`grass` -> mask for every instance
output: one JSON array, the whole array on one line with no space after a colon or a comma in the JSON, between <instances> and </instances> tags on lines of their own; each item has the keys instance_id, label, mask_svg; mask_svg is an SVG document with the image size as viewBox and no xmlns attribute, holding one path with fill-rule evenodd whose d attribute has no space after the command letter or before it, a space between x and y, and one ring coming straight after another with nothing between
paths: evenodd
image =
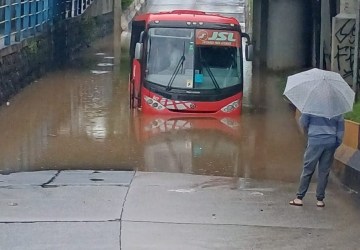
<instances>
[{"instance_id":1,"label":"grass","mask_svg":"<svg viewBox=\"0 0 360 250\"><path fill-rule=\"evenodd\" d=\"M282 76L279 81L278 86L279 90L281 93L281 95L284 91L286 87L287 80L287 76Z\"/></svg>"},{"instance_id":2,"label":"grass","mask_svg":"<svg viewBox=\"0 0 360 250\"><path fill-rule=\"evenodd\" d=\"M358 101L354 106L353 111L346 114L345 115L345 119L346 119L356 122L360 123L360 101Z\"/></svg>"},{"instance_id":3,"label":"grass","mask_svg":"<svg viewBox=\"0 0 360 250\"><path fill-rule=\"evenodd\" d=\"M128 6L129 8L130 4L134 1L132 0L121 0L122 9L125 10Z\"/></svg>"}]
</instances>

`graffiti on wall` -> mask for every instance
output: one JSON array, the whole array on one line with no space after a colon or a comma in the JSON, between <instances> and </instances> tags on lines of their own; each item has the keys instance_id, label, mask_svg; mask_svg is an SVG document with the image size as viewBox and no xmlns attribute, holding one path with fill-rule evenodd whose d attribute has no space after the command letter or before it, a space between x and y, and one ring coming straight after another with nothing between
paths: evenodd
<instances>
[{"instance_id":1,"label":"graffiti on wall","mask_svg":"<svg viewBox=\"0 0 360 250\"><path fill-rule=\"evenodd\" d=\"M353 83L353 68L354 62L355 40L355 19L345 19L335 18L334 23L332 51L332 70L339 73L350 85Z\"/></svg>"}]
</instances>

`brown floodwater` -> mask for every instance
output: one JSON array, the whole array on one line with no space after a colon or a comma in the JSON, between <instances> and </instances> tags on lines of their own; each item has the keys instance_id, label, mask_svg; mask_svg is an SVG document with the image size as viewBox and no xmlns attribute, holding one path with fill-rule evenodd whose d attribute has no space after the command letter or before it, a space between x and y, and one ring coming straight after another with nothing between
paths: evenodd
<instances>
[{"instance_id":1,"label":"brown floodwater","mask_svg":"<svg viewBox=\"0 0 360 250\"><path fill-rule=\"evenodd\" d=\"M245 63L244 113L236 119L187 119L182 117L170 119L162 117L150 117L129 110L128 99L128 81L129 63L126 52L119 56L111 35L96 42L81 55L79 59L60 70L50 73L33 83L9 101L10 105L0 107L0 173L23 171L76 169L159 171L188 173L292 181L297 180L301 167L301 160L304 147L304 139L297 127L293 111L281 95L282 76L264 73L260 70L252 70L249 63Z\"/></svg>"}]
</instances>

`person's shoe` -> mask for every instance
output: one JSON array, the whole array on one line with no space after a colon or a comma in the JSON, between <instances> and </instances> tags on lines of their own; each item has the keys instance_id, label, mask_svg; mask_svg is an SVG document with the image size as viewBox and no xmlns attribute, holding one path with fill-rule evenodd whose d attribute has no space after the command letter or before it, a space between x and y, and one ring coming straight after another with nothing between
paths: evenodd
<instances>
[{"instance_id":1,"label":"person's shoe","mask_svg":"<svg viewBox=\"0 0 360 250\"><path fill-rule=\"evenodd\" d=\"M303 206L303 203L301 199L296 198L288 203L291 205L294 206Z\"/></svg>"},{"instance_id":2,"label":"person's shoe","mask_svg":"<svg viewBox=\"0 0 360 250\"><path fill-rule=\"evenodd\" d=\"M317 201L316 205L318 206L316 207L322 207L320 208L325 207L325 203L322 201Z\"/></svg>"}]
</instances>

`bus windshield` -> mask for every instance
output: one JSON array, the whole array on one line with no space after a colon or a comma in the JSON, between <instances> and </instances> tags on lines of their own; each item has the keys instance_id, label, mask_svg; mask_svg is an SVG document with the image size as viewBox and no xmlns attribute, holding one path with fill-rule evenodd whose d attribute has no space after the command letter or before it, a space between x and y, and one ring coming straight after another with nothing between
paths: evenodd
<instances>
[{"instance_id":1,"label":"bus windshield","mask_svg":"<svg viewBox=\"0 0 360 250\"><path fill-rule=\"evenodd\" d=\"M160 28L151 28L149 31L149 37L147 47L147 62L145 79L149 82L164 86L170 89L174 88L191 90L212 89L222 89L242 83L241 70L241 60L240 37L239 33L234 31L228 32L215 32L209 30L208 35L203 35L207 30ZM215 37L218 35L221 40L227 39L231 42L215 42L207 41L206 39ZM200 33L202 40L198 39Z\"/></svg>"}]
</instances>

